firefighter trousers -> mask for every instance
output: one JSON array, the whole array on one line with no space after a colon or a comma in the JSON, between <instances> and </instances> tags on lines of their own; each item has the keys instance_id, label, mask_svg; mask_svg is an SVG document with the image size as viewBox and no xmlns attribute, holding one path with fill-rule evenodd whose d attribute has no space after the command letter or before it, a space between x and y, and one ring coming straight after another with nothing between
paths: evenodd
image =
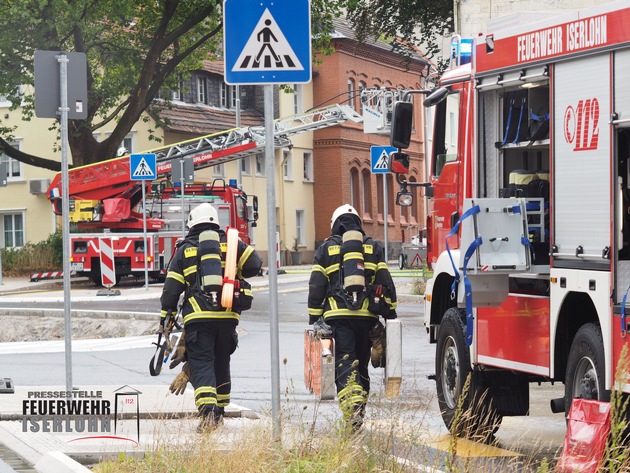
<instances>
[{"instance_id":1,"label":"firefighter trousers","mask_svg":"<svg viewBox=\"0 0 630 473\"><path fill-rule=\"evenodd\" d=\"M219 417L223 415L224 409L230 402L231 381L230 366L230 356L235 351L238 341L235 321L197 321L186 325L186 339L187 361L190 367L191 375L191 382L194 388L194 392L196 405L201 415Z\"/></svg>"},{"instance_id":2,"label":"firefighter trousers","mask_svg":"<svg viewBox=\"0 0 630 473\"><path fill-rule=\"evenodd\" d=\"M331 326L335 343L336 388L339 402L344 418L348 419L358 413L362 418L370 387L368 368L371 354L371 344L369 336L369 331L374 322L372 318L358 317L354 319L333 319L325 321Z\"/></svg>"}]
</instances>

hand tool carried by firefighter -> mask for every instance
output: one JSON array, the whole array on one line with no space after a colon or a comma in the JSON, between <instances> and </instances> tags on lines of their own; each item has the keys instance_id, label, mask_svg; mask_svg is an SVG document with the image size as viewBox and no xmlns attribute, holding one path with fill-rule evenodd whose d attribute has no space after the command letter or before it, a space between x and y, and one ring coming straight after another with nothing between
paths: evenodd
<instances>
[{"instance_id":1,"label":"hand tool carried by firefighter","mask_svg":"<svg viewBox=\"0 0 630 473\"><path fill-rule=\"evenodd\" d=\"M149 368L151 376L157 376L161 373L162 367L168 360L175 344L175 340L171 340L171 333L174 327L181 329L180 325L177 321L177 314L175 315L171 312L170 312L162 319L158 336L158 341L152 343L156 346L156 350L150 361ZM162 337L164 337L164 342L162 342Z\"/></svg>"}]
</instances>

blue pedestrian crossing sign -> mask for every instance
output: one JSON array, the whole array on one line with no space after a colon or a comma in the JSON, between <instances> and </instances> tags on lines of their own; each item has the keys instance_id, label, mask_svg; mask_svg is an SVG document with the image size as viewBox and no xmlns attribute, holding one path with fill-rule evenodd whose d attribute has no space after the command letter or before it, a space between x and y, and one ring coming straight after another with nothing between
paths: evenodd
<instances>
[{"instance_id":1,"label":"blue pedestrian crossing sign","mask_svg":"<svg viewBox=\"0 0 630 473\"><path fill-rule=\"evenodd\" d=\"M310 0L261 0L253 2L252 0L224 0L224 66L225 82L229 84L282 84L307 83L311 81L312 70L311 65L311 37Z\"/></svg>"},{"instance_id":2,"label":"blue pedestrian crossing sign","mask_svg":"<svg viewBox=\"0 0 630 473\"><path fill-rule=\"evenodd\" d=\"M389 173L388 163L389 165L389 157L390 153L397 151L397 148L389 146L371 146L371 165L373 174L380 173Z\"/></svg>"},{"instance_id":3,"label":"blue pedestrian crossing sign","mask_svg":"<svg viewBox=\"0 0 630 473\"><path fill-rule=\"evenodd\" d=\"M152 153L145 153L143 154L130 154L130 180L156 180L156 154Z\"/></svg>"}]
</instances>

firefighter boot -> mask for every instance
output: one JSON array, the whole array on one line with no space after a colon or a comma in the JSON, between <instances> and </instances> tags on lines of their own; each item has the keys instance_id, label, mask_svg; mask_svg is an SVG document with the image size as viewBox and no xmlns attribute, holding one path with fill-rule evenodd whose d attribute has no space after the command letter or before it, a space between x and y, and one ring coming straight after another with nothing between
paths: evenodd
<instances>
[{"instance_id":1,"label":"firefighter boot","mask_svg":"<svg viewBox=\"0 0 630 473\"><path fill-rule=\"evenodd\" d=\"M186 361L182 367L182 371L174 379L169 387L170 392L176 395L183 394L189 381L190 377L190 368Z\"/></svg>"},{"instance_id":2,"label":"firefighter boot","mask_svg":"<svg viewBox=\"0 0 630 473\"><path fill-rule=\"evenodd\" d=\"M200 410L200 414L201 420L199 425L196 431L201 434L206 434L214 432L217 428L223 425L223 417L222 413L220 409L206 406Z\"/></svg>"},{"instance_id":3,"label":"firefighter boot","mask_svg":"<svg viewBox=\"0 0 630 473\"><path fill-rule=\"evenodd\" d=\"M381 322L377 321L369 332L369 337L372 345L371 354L371 363L374 368L385 367L386 341L386 333L385 328Z\"/></svg>"}]
</instances>

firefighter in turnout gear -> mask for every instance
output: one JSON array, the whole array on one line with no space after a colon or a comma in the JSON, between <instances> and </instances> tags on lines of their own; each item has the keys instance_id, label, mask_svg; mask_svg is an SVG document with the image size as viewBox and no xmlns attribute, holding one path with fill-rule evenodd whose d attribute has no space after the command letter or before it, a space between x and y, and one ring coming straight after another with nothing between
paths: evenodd
<instances>
[{"instance_id":1,"label":"firefighter in turnout gear","mask_svg":"<svg viewBox=\"0 0 630 473\"><path fill-rule=\"evenodd\" d=\"M177 348L171 368L180 362L186 362L178 378L179 386L170 388L173 392L181 393L189 378L194 388L195 402L202 420L200 430L212 429L222 422L225 407L229 404L231 391L230 356L236 350L238 339L236 329L241 311L250 308L252 299L251 286L243 279L260 274L262 260L253 248L239 239L236 259L237 263L233 307L222 307L220 294L227 247L225 231L220 228L217 210L210 203L202 203L190 212L187 223L190 232L178 247L169 267L161 298L161 318L177 311L180 295L184 294L181 308L184 325L185 346ZM202 274L207 261L217 274ZM203 253L207 243L216 250ZM207 281L215 283L208 286Z\"/></svg>"},{"instance_id":2,"label":"firefighter in turnout gear","mask_svg":"<svg viewBox=\"0 0 630 473\"><path fill-rule=\"evenodd\" d=\"M370 332L376 324L380 324L379 315L388 318L396 318L396 294L395 287L387 266L382 245L364 234L361 218L352 206L345 204L336 209L331 218L331 236L317 249L310 277L308 301L309 323L319 327L329 325L335 344L335 379L338 399L347 427L354 432L362 426L370 386L368 367L371 357L371 347Z\"/></svg>"}]
</instances>

